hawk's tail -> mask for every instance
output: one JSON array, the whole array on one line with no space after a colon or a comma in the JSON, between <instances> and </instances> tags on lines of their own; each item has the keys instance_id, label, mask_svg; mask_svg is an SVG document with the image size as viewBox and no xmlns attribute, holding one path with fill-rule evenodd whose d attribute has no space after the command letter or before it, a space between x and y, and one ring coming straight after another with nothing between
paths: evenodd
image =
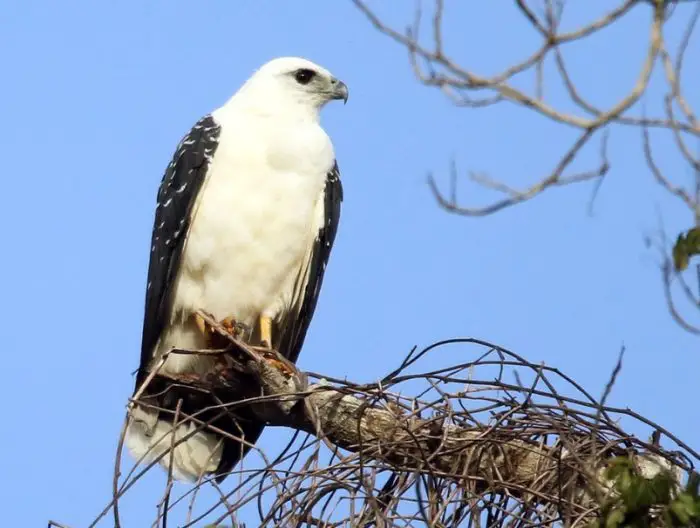
<instances>
[{"instance_id":1,"label":"hawk's tail","mask_svg":"<svg viewBox=\"0 0 700 528\"><path fill-rule=\"evenodd\" d=\"M242 459L261 434L264 426L242 416L235 416L218 405L213 396L188 390L182 387L167 386L159 387L149 385L148 393L138 399L146 405L131 404L129 411L129 418L125 439L126 446L136 460L148 463L156 459L167 472L171 470L174 479L193 482L213 476L220 482L226 477L238 461Z\"/></svg>"}]
</instances>

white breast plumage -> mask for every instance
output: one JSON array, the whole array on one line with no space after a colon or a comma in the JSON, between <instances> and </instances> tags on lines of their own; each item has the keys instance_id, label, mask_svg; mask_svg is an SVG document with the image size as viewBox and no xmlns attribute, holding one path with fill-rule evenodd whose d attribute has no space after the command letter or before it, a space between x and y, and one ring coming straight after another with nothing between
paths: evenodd
<instances>
[{"instance_id":1,"label":"white breast plumage","mask_svg":"<svg viewBox=\"0 0 700 528\"><path fill-rule=\"evenodd\" d=\"M318 125L311 123L288 130L261 126L257 129L222 128L220 143L198 200L185 247L173 303L173 319L200 309L208 311L219 321L228 316L250 327L261 313L273 318L291 304L295 280L324 221L323 194L326 176L332 165L334 156L330 140ZM199 346L198 342L191 342L177 326L172 332L165 332L159 347L163 352L173 346ZM186 355L172 360L171 368L182 370L190 363ZM269 137L267 130L273 130L274 137Z\"/></svg>"}]
</instances>

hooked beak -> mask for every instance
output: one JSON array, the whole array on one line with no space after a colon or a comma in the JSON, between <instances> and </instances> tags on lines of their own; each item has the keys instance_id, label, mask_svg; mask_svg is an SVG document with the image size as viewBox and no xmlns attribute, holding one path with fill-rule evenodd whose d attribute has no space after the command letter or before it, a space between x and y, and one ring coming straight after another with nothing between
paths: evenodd
<instances>
[{"instance_id":1,"label":"hooked beak","mask_svg":"<svg viewBox=\"0 0 700 528\"><path fill-rule=\"evenodd\" d=\"M346 105L348 98L349 94L348 89L346 84L341 81L337 79L333 79L332 82L333 85L332 96L333 99L338 100L342 99Z\"/></svg>"}]
</instances>

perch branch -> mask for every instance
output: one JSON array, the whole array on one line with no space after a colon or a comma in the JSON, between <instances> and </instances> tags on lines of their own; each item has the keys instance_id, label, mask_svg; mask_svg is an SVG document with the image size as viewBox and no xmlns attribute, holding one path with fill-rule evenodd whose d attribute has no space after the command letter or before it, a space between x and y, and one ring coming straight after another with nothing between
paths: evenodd
<instances>
[{"instance_id":1,"label":"perch branch","mask_svg":"<svg viewBox=\"0 0 700 528\"><path fill-rule=\"evenodd\" d=\"M610 442L594 434L569 432L553 444L546 444L540 439L529 439L520 427L510 428L516 415L527 412L531 399L541 393L537 388L542 370L530 388L528 398L501 414L493 423L469 426L456 420L449 413L439 412L426 416L407 407L399 397L377 388L373 389L333 386L326 382L309 384L308 377L275 351L250 347L229 336L230 348L223 354L231 367L206 376L166 374L155 375L178 385L214 392L221 401L233 402L238 409L246 400L255 419L272 426L282 426L315 435L334 447L358 454L363 460L406 471L421 473L433 479L445 479L469 488L475 493L500 492L527 500L556 504L557 508L578 514L590 508L595 495L604 484L601 476L607 460L613 456L634 453L622 442ZM582 463L581 453L593 453L594 460ZM601 407L589 419L599 421L603 413ZM648 459L641 456L636 460L648 465ZM215 330L223 332L214 321L210 321Z\"/></svg>"},{"instance_id":2,"label":"perch branch","mask_svg":"<svg viewBox=\"0 0 700 528\"><path fill-rule=\"evenodd\" d=\"M699 455L667 430L628 409L614 408L605 403L621 364L616 367L600 401L573 380L552 366L531 363L507 349L474 339L452 339L410 351L397 368L375 383L363 384L303 372L272 350L253 348L230 338L227 348L214 351L173 350L169 353L216 355L216 366L206 375L164 375L157 362L144 382L156 384L136 393L139 405L150 406L155 401L146 394L173 389L178 397L206 392L210 407L188 414L183 407L169 406L162 419L195 425L190 433L207 428L223 435L229 434L212 423L221 412L296 431L275 459L255 447L220 488L209 475L187 488L171 487L169 477L164 490L185 490L161 507L155 524L176 519L179 510L186 518L183 527L217 525L242 514L257 526L387 526L414 524L430 526L459 526L463 521L490 518L489 526L506 526L516 518L523 525L586 525L601 512L600 501L611 494L603 472L612 457L627 457L646 476L662 467L688 471L700 461ZM113 499L90 526L95 526L158 460L145 461L145 469L136 471L143 459L123 474L116 464ZM646 442L620 428L620 418L650 430L654 441ZM440 362L453 350L463 362ZM159 462L168 471L169 453L165 449ZM208 485L214 487L214 496L197 493Z\"/></svg>"}]
</instances>

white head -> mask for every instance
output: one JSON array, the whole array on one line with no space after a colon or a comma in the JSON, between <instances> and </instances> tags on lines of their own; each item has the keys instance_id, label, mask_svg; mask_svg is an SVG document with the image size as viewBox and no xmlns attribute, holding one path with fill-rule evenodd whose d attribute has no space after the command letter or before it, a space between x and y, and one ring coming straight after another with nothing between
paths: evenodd
<instances>
[{"instance_id":1,"label":"white head","mask_svg":"<svg viewBox=\"0 0 700 528\"><path fill-rule=\"evenodd\" d=\"M254 73L229 102L242 105L248 110L265 115L275 115L282 114L293 117L318 119L319 110L329 101L343 99L346 103L348 96L348 90L346 85L332 75L329 71L306 59L294 57L282 57L267 62Z\"/></svg>"}]
</instances>

